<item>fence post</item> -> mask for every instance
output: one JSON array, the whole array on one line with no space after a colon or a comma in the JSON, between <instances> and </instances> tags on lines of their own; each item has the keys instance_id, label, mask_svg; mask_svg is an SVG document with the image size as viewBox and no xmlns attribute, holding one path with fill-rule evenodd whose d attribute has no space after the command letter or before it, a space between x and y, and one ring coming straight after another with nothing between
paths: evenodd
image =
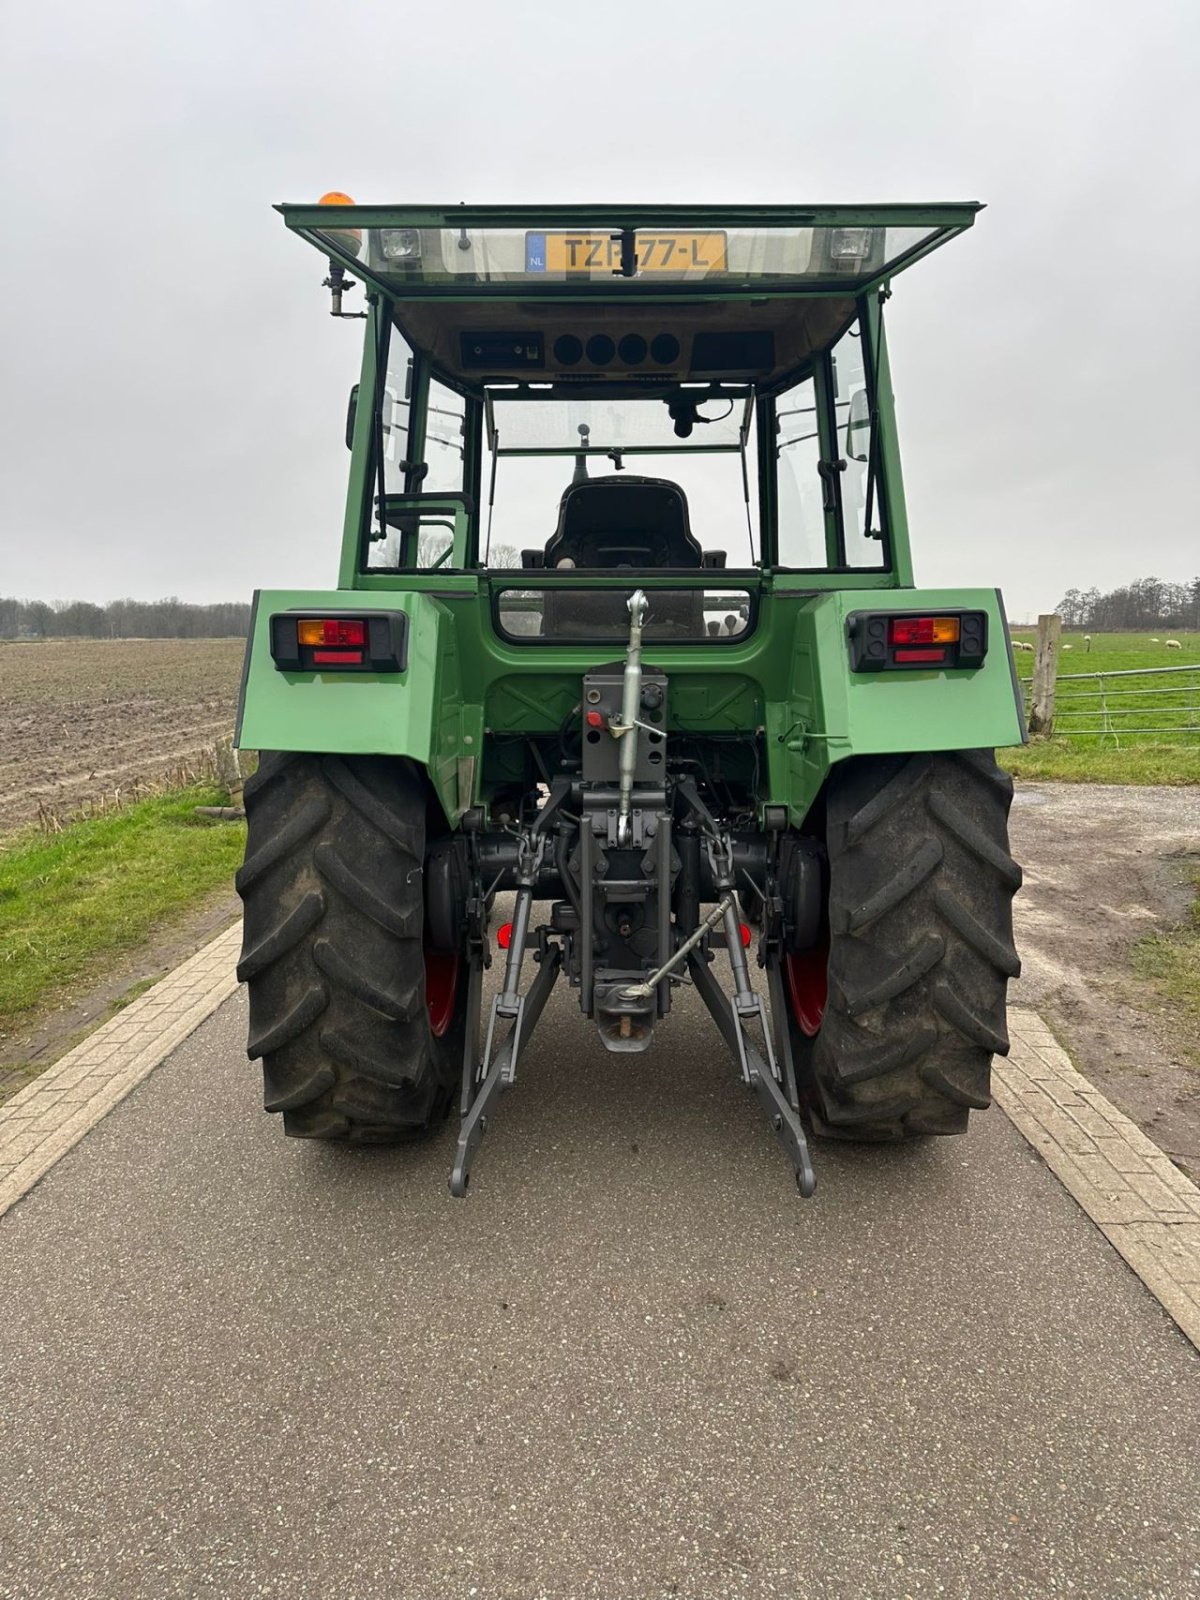
<instances>
[{"instance_id":1,"label":"fence post","mask_svg":"<svg viewBox=\"0 0 1200 1600\"><path fill-rule=\"evenodd\" d=\"M1056 678L1061 636L1061 617L1057 614L1043 614L1038 616L1036 657L1033 676L1029 727L1030 733L1048 735L1052 732L1055 707Z\"/></svg>"}]
</instances>

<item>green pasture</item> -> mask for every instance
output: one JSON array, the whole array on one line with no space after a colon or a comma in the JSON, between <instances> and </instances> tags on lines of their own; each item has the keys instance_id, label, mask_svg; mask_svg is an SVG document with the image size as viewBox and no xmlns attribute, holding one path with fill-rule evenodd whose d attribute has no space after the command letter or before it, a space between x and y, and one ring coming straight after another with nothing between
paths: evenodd
<instances>
[{"instance_id":1,"label":"green pasture","mask_svg":"<svg viewBox=\"0 0 1200 1600\"><path fill-rule=\"evenodd\" d=\"M1020 777L1089 782L1153 784L1200 784L1200 724L1200 633L1175 631L1154 636L1140 633L1095 633L1075 630L1063 632L1058 674L1055 736L1001 753L1002 764ZM1181 667L1194 669L1183 674L1160 677L1085 679L1081 674L1109 674ZM1017 650L1015 654L1018 675L1027 692L1036 654ZM1036 645L1036 629L1013 628L1012 640ZM1181 649L1167 648L1166 638L1178 639Z\"/></svg>"},{"instance_id":2,"label":"green pasture","mask_svg":"<svg viewBox=\"0 0 1200 1600\"><path fill-rule=\"evenodd\" d=\"M1063 630L1059 671L1060 677L1068 674L1200 665L1200 632L1164 632L1158 635L1159 642L1154 644L1150 635L1139 633L1093 633L1089 644L1084 631ZM1027 680L1033 671L1034 653L1016 652L1018 674ZM1012 640L1036 646L1036 628L1015 628L1010 629ZM1168 637L1179 641L1181 650L1167 649L1165 642Z\"/></svg>"}]
</instances>

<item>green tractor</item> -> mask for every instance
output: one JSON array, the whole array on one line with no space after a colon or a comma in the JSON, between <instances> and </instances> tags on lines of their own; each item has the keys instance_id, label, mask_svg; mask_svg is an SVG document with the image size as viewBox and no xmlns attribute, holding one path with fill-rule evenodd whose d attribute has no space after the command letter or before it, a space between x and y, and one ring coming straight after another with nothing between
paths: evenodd
<instances>
[{"instance_id":1,"label":"green tractor","mask_svg":"<svg viewBox=\"0 0 1200 1600\"><path fill-rule=\"evenodd\" d=\"M555 984L565 979L609 1052L644 1053L682 985L694 987L784 1148L804 1195L815 1187L808 1135L876 1141L959 1133L989 1100L991 1056L1006 1051L1006 982L1018 973L1010 905L1021 878L1006 837L1012 787L991 753L1026 736L999 591L915 588L882 313L896 274L974 222L976 205L853 207L375 207L333 194L317 205L281 207L286 225L326 256L333 315L364 319L361 373L348 407L349 481L337 588L255 595L237 741L264 754L246 789L249 846L241 873L252 1058L262 1058L266 1104L292 1136L366 1143L415 1139L437 1130L456 1096L462 1117L450 1189L466 1194L475 1157ZM485 1004L484 973L498 950L503 971Z\"/></svg>"}]
</instances>

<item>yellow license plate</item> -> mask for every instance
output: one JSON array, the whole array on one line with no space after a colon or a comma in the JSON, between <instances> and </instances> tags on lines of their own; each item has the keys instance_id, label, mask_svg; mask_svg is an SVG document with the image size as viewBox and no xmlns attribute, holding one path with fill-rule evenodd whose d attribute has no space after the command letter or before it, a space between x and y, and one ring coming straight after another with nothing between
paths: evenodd
<instances>
[{"instance_id":1,"label":"yellow license plate","mask_svg":"<svg viewBox=\"0 0 1200 1600\"><path fill-rule=\"evenodd\" d=\"M620 273L621 266L621 240L619 234L563 233L526 234L527 271L560 275ZM701 275L728 270L725 232L673 232L653 233L637 231L635 244L639 274Z\"/></svg>"}]
</instances>

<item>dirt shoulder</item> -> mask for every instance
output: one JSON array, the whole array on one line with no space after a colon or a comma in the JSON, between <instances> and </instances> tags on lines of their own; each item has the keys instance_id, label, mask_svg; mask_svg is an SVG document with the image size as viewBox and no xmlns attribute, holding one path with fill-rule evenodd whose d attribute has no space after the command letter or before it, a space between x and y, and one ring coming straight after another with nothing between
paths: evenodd
<instances>
[{"instance_id":1,"label":"dirt shoulder","mask_svg":"<svg viewBox=\"0 0 1200 1600\"><path fill-rule=\"evenodd\" d=\"M1188 873L1200 858L1200 788L1143 788L1019 782L1012 814L1013 851L1025 869L1025 885L1015 904L1017 942L1023 961L1023 974L1010 992L1010 1002L1037 1007L1073 1056L1076 1066L1194 1178L1200 1176L1200 1044L1188 1020L1134 971L1132 948L1146 935L1171 929L1185 918L1193 896Z\"/></svg>"}]
</instances>

